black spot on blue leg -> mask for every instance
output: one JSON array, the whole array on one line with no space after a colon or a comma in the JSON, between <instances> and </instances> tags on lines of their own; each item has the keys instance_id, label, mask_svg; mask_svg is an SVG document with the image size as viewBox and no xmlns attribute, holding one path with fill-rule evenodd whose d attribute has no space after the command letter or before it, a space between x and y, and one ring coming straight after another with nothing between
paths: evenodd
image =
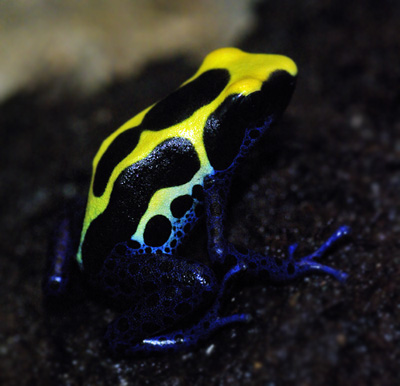
<instances>
[{"instance_id":1,"label":"black spot on blue leg","mask_svg":"<svg viewBox=\"0 0 400 386\"><path fill-rule=\"evenodd\" d=\"M190 304L186 302L183 302L179 304L175 307L175 312L179 315L185 315L190 313L192 309L191 308Z\"/></svg>"},{"instance_id":2,"label":"black spot on blue leg","mask_svg":"<svg viewBox=\"0 0 400 386\"><path fill-rule=\"evenodd\" d=\"M161 329L161 327L157 324L149 322L147 322L142 324L142 331L147 334L150 335L155 333Z\"/></svg>"},{"instance_id":3,"label":"black spot on blue leg","mask_svg":"<svg viewBox=\"0 0 400 386\"><path fill-rule=\"evenodd\" d=\"M250 138L254 140L255 139L257 139L260 135L261 134L259 130L255 129L254 129L252 130L251 130L249 134Z\"/></svg>"}]
</instances>

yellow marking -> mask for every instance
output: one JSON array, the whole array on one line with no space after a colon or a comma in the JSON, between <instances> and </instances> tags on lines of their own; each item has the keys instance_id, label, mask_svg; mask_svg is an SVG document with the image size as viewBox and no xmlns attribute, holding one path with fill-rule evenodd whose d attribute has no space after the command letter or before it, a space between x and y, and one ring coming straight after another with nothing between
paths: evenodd
<instances>
[{"instance_id":1,"label":"yellow marking","mask_svg":"<svg viewBox=\"0 0 400 386\"><path fill-rule=\"evenodd\" d=\"M144 243L143 235L148 221L156 214L163 215L171 221L172 225L176 219L172 214L170 207L171 202L177 197L183 195L191 195L193 186L197 184L202 184L204 176L210 174L212 171L212 167L208 166L200 169L190 181L183 185L161 189L155 192L150 200L148 208L140 220L139 224L133 238L139 242Z\"/></svg>"},{"instance_id":2,"label":"yellow marking","mask_svg":"<svg viewBox=\"0 0 400 386\"><path fill-rule=\"evenodd\" d=\"M211 69L225 68L229 70L231 77L230 85L241 79L247 79L252 78L257 79L263 82L276 70L284 70L293 76L297 76L297 66L291 59L285 56L272 54L257 54L247 53L235 48L221 48L210 53L204 60L198 71L188 80L184 84L188 83L197 77L202 73ZM255 89L251 88L245 93L250 93L258 90L259 88Z\"/></svg>"}]
</instances>

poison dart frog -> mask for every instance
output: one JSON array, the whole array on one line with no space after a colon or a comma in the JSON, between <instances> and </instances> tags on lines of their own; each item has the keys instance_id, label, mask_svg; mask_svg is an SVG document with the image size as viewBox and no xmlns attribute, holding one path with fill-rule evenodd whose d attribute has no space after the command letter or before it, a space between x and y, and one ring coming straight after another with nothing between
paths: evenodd
<instances>
[{"instance_id":1,"label":"poison dart frog","mask_svg":"<svg viewBox=\"0 0 400 386\"><path fill-rule=\"evenodd\" d=\"M71 249L71 221L64 219L57 229L59 237L55 245L44 285L47 294L57 296L66 292L71 264L76 261L91 286L122 307L123 313L108 325L105 338L112 351L124 355L174 350L195 345L220 327L250 320L250 315L241 313L225 316L220 315L221 303L226 296L229 283L244 277L267 283L282 283L310 273L322 272L344 281L347 274L314 261L350 230L347 226L340 227L315 253L298 260L294 259L295 244L289 247L288 257L283 260L231 244L224 236L224 220L231 180L238 166L269 127L281 116L291 97L297 74L296 64L285 56L247 53L235 48L222 48L210 53L193 76L169 96L146 109L127 122L103 142L93 162L93 173L77 251ZM209 264L204 264L179 254L180 248L198 220L205 215Z\"/></svg>"}]
</instances>

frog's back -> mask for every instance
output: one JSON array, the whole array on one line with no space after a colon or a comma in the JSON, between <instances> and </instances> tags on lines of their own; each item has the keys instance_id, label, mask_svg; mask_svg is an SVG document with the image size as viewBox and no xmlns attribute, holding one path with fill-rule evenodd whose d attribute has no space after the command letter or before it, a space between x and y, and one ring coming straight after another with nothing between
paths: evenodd
<instances>
[{"instance_id":1,"label":"frog's back","mask_svg":"<svg viewBox=\"0 0 400 386\"><path fill-rule=\"evenodd\" d=\"M139 253L153 253L160 249L167 254L174 250L200 216L202 186L204 178L215 171L208 153L226 151L206 143L204 133L207 121L231 95L247 95L259 90L270 74L280 68L295 76L297 68L290 59L277 55L248 54L234 48L225 48L213 52L207 56L196 74L169 96L138 114L105 140L99 150L93 162L93 173L79 251L77 256L78 262L82 264L82 257L98 260L99 265L115 245L123 241L132 240L131 245L137 248Z\"/></svg>"}]
</instances>

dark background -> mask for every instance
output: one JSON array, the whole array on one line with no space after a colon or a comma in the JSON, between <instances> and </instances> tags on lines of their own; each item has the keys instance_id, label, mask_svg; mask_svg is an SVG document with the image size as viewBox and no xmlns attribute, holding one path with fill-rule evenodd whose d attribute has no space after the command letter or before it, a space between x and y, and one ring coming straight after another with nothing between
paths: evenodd
<instances>
[{"instance_id":1,"label":"dark background","mask_svg":"<svg viewBox=\"0 0 400 386\"><path fill-rule=\"evenodd\" d=\"M284 118L263 140L237 175L232 191L227 230L230 240L263 252L282 255L291 243L300 242L298 257L318 247L341 224L352 226L352 237L322 260L349 273L349 280L343 285L326 276L311 277L280 287L258 285L238 287L227 300L225 313L249 312L254 315L253 323L220 330L204 344L187 352L148 358L118 359L111 357L101 341L105 326L115 315L114 311L80 293L57 314L45 312L40 285L49 235L65 202L77 194L85 195L88 187L91 161L102 139L138 111L167 94L190 76L197 67L183 55L167 60L150 62L139 76L115 83L93 96L85 98L48 98L44 89L20 93L0 105L1 154L0 293L0 382L9 385L101 384L198 385L273 385L288 384L399 385L400 341L400 250L400 134L399 104L400 98L400 3L395 1L289 1L261 2L255 9L256 21L236 45L250 52L274 52L288 55L296 61L300 72L295 94ZM186 249L195 256L204 252L205 235L200 231Z\"/></svg>"}]
</instances>

